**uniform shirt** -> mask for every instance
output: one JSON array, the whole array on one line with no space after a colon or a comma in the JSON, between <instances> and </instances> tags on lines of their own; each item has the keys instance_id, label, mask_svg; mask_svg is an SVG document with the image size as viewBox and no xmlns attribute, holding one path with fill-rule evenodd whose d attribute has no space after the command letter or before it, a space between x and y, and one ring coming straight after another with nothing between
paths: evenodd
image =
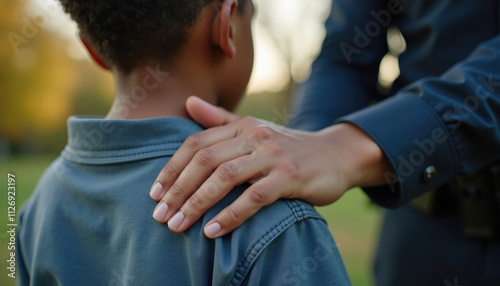
<instances>
[{"instance_id":1,"label":"uniform shirt","mask_svg":"<svg viewBox=\"0 0 500 286\"><path fill-rule=\"evenodd\" d=\"M458 175L475 172L500 159L500 0L475 1L461 0L333 0L330 18L326 22L327 33L321 53L313 65L312 74L303 87L301 97L295 102L299 112L292 124L296 129L318 130L339 122L349 122L361 128L376 141L388 157L395 170L395 174L386 173L388 181L397 178L398 182L387 186L365 189L375 202L387 207L396 207L404 204L416 197L449 181ZM393 87L392 96L386 99L377 91L377 81L380 61L388 51L387 30L389 26L397 26L406 40L407 48L399 57L400 75Z\"/></svg>"},{"instance_id":2,"label":"uniform shirt","mask_svg":"<svg viewBox=\"0 0 500 286\"><path fill-rule=\"evenodd\" d=\"M263 209L232 233L216 240L207 239L203 233L203 226L220 211L234 201L244 190L246 186L239 186L208 212L185 233L175 234L164 224L158 223L151 217L156 204L149 196L148 192L157 174L186 138L203 129L191 121L178 118L159 118L133 121L71 117L69 121L69 142L62 154L48 169L41 178L33 194L20 213L18 240L18 285L277 285L351 285L335 243L322 217L309 204L296 200L281 200Z\"/></svg>"}]
</instances>

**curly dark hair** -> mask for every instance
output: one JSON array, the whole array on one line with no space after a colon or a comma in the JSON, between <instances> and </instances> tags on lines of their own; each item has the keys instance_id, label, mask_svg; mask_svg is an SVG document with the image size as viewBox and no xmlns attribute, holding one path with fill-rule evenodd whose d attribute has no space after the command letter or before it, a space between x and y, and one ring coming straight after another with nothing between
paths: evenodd
<instances>
[{"instance_id":1,"label":"curly dark hair","mask_svg":"<svg viewBox=\"0 0 500 286\"><path fill-rule=\"evenodd\" d=\"M219 0L137 0L115 1L89 0L60 0L64 9L78 25L81 33L103 59L109 64L124 72L128 73L135 67L153 60L159 61L163 64L169 64L189 39L191 30L196 24L202 9L207 5ZM243 7L240 0L239 8Z\"/></svg>"}]
</instances>

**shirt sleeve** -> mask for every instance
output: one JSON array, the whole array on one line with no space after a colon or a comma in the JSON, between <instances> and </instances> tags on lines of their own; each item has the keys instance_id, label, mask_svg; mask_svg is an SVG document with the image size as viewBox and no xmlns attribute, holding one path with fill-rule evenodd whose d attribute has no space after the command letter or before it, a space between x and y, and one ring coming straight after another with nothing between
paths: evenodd
<instances>
[{"instance_id":1,"label":"shirt sleeve","mask_svg":"<svg viewBox=\"0 0 500 286\"><path fill-rule=\"evenodd\" d=\"M398 178L397 183L384 186L365 189L366 193L376 202L386 207L397 207L408 202L418 196L449 181L457 175L474 172L500 159L500 34L477 47L468 58L452 67L440 77L425 78L410 85L402 90L395 96L377 104L341 118L338 122L349 122L360 127L374 139L387 155L395 170L395 174L386 173L387 180Z\"/></svg>"},{"instance_id":2,"label":"shirt sleeve","mask_svg":"<svg viewBox=\"0 0 500 286\"><path fill-rule=\"evenodd\" d=\"M320 54L313 64L310 77L298 90L294 99L293 117L290 126L295 129L311 131L316 131L332 125L336 119L365 107L372 101L380 100L377 85L380 62L388 51L386 36L388 27L397 14L401 13L402 7L392 5L388 6L387 1L373 0L338 0L332 2L331 12L325 24L326 35Z\"/></svg>"},{"instance_id":3,"label":"shirt sleeve","mask_svg":"<svg viewBox=\"0 0 500 286\"><path fill-rule=\"evenodd\" d=\"M350 281L341 257L335 242L328 229L325 222L319 219L307 219L302 221L294 223L267 246L259 256L252 267L250 272L242 285L328 285L351 285Z\"/></svg>"}]
</instances>

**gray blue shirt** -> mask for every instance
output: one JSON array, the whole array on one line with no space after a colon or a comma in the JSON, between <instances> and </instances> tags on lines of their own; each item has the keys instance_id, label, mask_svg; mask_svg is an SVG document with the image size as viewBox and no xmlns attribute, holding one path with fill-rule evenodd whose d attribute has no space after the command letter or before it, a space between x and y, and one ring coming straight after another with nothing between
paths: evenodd
<instances>
[{"instance_id":1,"label":"gray blue shirt","mask_svg":"<svg viewBox=\"0 0 500 286\"><path fill-rule=\"evenodd\" d=\"M188 136L203 129L190 120L175 118L159 118L133 121L72 117L68 121L69 141L61 156L44 173L31 197L20 212L18 236L18 285L254 285L351 285L340 254L324 220L309 204L298 200L280 200L264 208L231 234L214 240L207 239L203 233L203 226L220 211L234 201L245 189L244 185L236 188L187 231L181 234L172 233L165 224L158 223L151 217L156 204L148 195L149 189L161 169Z\"/></svg>"}]
</instances>

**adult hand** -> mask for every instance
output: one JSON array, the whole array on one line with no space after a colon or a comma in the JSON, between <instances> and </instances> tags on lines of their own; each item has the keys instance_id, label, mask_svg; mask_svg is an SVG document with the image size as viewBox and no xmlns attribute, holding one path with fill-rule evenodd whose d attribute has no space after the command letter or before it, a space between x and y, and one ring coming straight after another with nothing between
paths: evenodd
<instances>
[{"instance_id":1,"label":"adult hand","mask_svg":"<svg viewBox=\"0 0 500 286\"><path fill-rule=\"evenodd\" d=\"M346 190L359 185L371 185L383 183L383 173L390 165L377 144L361 130L351 124L338 124L319 132L304 132L288 129L263 120L247 117L241 118L221 108L213 106L195 97L191 97L187 102L187 110L194 120L206 127L211 128L189 137L162 170L151 190L150 194L153 199L161 201L156 208L153 217L162 224L168 221L169 228L175 232L185 231L209 209L237 185L247 182L252 184L239 198L213 218L204 228L205 235L210 238L223 236L239 226L261 208L281 198L298 198L316 205L328 205L340 198Z\"/></svg>"}]
</instances>

